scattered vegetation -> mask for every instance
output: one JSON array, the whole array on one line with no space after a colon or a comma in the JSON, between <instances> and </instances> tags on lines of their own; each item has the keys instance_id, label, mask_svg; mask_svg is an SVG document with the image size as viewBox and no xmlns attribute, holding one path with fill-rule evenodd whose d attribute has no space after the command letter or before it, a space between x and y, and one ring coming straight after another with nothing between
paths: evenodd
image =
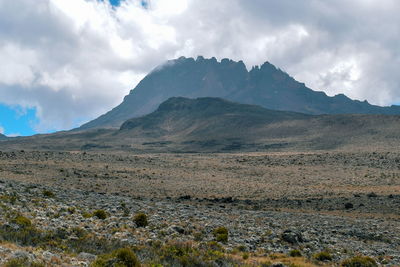
<instances>
[{"instance_id":1,"label":"scattered vegetation","mask_svg":"<svg viewBox=\"0 0 400 267\"><path fill-rule=\"evenodd\" d=\"M112 253L100 255L92 264L91 266L94 267L128 267L140 267L141 265L135 253L129 248L121 248L112 252Z\"/></svg>"},{"instance_id":2,"label":"scattered vegetation","mask_svg":"<svg viewBox=\"0 0 400 267\"><path fill-rule=\"evenodd\" d=\"M59 228L54 230L41 230L34 226L29 219L21 215L19 215L9 220L11 224L0 224L0 241L6 241L14 243L21 246L25 246L40 247L44 249L58 250L70 253L76 253L85 252L95 254L99 254L114 250L118 248L124 247L124 243L116 239L108 239L101 237L97 237L94 235L81 228L77 227L70 229ZM11 226L16 223L19 227ZM71 236L76 237L71 239Z\"/></svg>"},{"instance_id":3,"label":"scattered vegetation","mask_svg":"<svg viewBox=\"0 0 400 267\"><path fill-rule=\"evenodd\" d=\"M219 227L214 230L213 233L216 241L226 243L228 241L228 237L229 233L227 229L227 228L223 227Z\"/></svg>"},{"instance_id":4,"label":"scattered vegetation","mask_svg":"<svg viewBox=\"0 0 400 267\"><path fill-rule=\"evenodd\" d=\"M137 227L145 227L149 224L148 223L147 215L143 213L139 213L135 215L134 220L135 223Z\"/></svg>"},{"instance_id":5,"label":"scattered vegetation","mask_svg":"<svg viewBox=\"0 0 400 267\"><path fill-rule=\"evenodd\" d=\"M203 233L199 231L200 232L197 232L193 233L194 239L196 241L202 241L204 237L204 234Z\"/></svg>"},{"instance_id":6,"label":"scattered vegetation","mask_svg":"<svg viewBox=\"0 0 400 267\"><path fill-rule=\"evenodd\" d=\"M82 217L85 218L91 218L92 216L92 214L88 212L82 212Z\"/></svg>"},{"instance_id":7,"label":"scattered vegetation","mask_svg":"<svg viewBox=\"0 0 400 267\"><path fill-rule=\"evenodd\" d=\"M301 257L302 255L300 251L301 250L295 249L294 249L290 251L289 254L290 257Z\"/></svg>"},{"instance_id":8,"label":"scattered vegetation","mask_svg":"<svg viewBox=\"0 0 400 267\"><path fill-rule=\"evenodd\" d=\"M55 195L52 191L46 190L45 189L42 193L44 197L48 198L52 198L56 196Z\"/></svg>"},{"instance_id":9,"label":"scattered vegetation","mask_svg":"<svg viewBox=\"0 0 400 267\"><path fill-rule=\"evenodd\" d=\"M157 250L156 263L165 266L214 266L218 261L218 265L223 266L227 265L229 266L233 264L223 264L226 263L231 263L235 261L226 255L224 250L221 245L214 241L214 242L201 243L197 244L193 242L170 241L163 246Z\"/></svg>"},{"instance_id":10,"label":"scattered vegetation","mask_svg":"<svg viewBox=\"0 0 400 267\"><path fill-rule=\"evenodd\" d=\"M1 195L0 197L0 201L9 202L7 203L15 204L18 199L19 198L15 195Z\"/></svg>"},{"instance_id":11,"label":"scattered vegetation","mask_svg":"<svg viewBox=\"0 0 400 267\"><path fill-rule=\"evenodd\" d=\"M360 256L355 256L355 257L343 261L341 265L343 267L376 267L378 266L375 260L370 257Z\"/></svg>"},{"instance_id":12,"label":"scattered vegetation","mask_svg":"<svg viewBox=\"0 0 400 267\"><path fill-rule=\"evenodd\" d=\"M332 255L327 251L321 251L321 252L314 254L313 258L319 261L332 261L333 259Z\"/></svg>"},{"instance_id":13,"label":"scattered vegetation","mask_svg":"<svg viewBox=\"0 0 400 267\"><path fill-rule=\"evenodd\" d=\"M23 258L15 258L7 261L4 265L4 267L44 267L46 266L42 263L38 262L31 262L27 259Z\"/></svg>"},{"instance_id":14,"label":"scattered vegetation","mask_svg":"<svg viewBox=\"0 0 400 267\"><path fill-rule=\"evenodd\" d=\"M15 217L16 218L12 220L11 223L14 223L23 228L26 228L31 226L32 225L31 220L26 217L22 216L23 215L19 215Z\"/></svg>"},{"instance_id":15,"label":"scattered vegetation","mask_svg":"<svg viewBox=\"0 0 400 267\"><path fill-rule=\"evenodd\" d=\"M100 209L101 210L97 210L93 212L93 216L98 218L99 219L103 220L107 218L108 217L106 212L105 211Z\"/></svg>"}]
</instances>

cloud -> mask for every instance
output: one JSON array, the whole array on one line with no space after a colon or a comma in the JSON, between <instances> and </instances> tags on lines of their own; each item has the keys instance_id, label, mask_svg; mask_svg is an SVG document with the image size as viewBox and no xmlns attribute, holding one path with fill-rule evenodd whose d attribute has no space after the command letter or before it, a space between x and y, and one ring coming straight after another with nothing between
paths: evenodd
<instances>
[{"instance_id":1,"label":"cloud","mask_svg":"<svg viewBox=\"0 0 400 267\"><path fill-rule=\"evenodd\" d=\"M316 90L322 90L331 95L344 93L354 98L378 104L390 104L400 101L400 79L397 73L397 68L400 62L399 41L400 27L397 17L400 2L396 0L373 1L369 0L299 1L285 0L275 1L255 0L251 1L237 0L148 0L144 6L143 0L120 1L119 6L111 6L108 1L86 0L0 0L0 97L0 102L36 109L40 121L34 125L37 131L67 129L93 118L109 110L120 102L144 75L166 60L181 56L228 57L237 60L243 60L249 68L268 60Z\"/></svg>"},{"instance_id":2,"label":"cloud","mask_svg":"<svg viewBox=\"0 0 400 267\"><path fill-rule=\"evenodd\" d=\"M0 125L0 134L4 134L5 133L5 129Z\"/></svg>"}]
</instances>

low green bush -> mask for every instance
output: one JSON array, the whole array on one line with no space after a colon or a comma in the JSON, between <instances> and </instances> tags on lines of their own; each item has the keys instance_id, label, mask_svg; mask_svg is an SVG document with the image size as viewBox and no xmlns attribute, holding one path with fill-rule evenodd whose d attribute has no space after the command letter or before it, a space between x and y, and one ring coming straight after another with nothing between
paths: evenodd
<instances>
[{"instance_id":1,"label":"low green bush","mask_svg":"<svg viewBox=\"0 0 400 267\"><path fill-rule=\"evenodd\" d=\"M214 235L216 241L226 243L228 240L229 233L227 229L228 228L222 227L218 227L213 231L213 235Z\"/></svg>"},{"instance_id":2,"label":"low green bush","mask_svg":"<svg viewBox=\"0 0 400 267\"><path fill-rule=\"evenodd\" d=\"M327 251L322 251L313 255L314 259L318 260L319 261L332 261L333 258L331 254Z\"/></svg>"},{"instance_id":3,"label":"low green bush","mask_svg":"<svg viewBox=\"0 0 400 267\"><path fill-rule=\"evenodd\" d=\"M302 255L300 251L301 250L295 249L294 249L290 251L289 254L290 257L301 257Z\"/></svg>"},{"instance_id":4,"label":"low green bush","mask_svg":"<svg viewBox=\"0 0 400 267\"><path fill-rule=\"evenodd\" d=\"M135 223L137 227L145 227L149 224L148 223L147 215L143 213L139 213L135 215L134 220Z\"/></svg>"},{"instance_id":5,"label":"low green bush","mask_svg":"<svg viewBox=\"0 0 400 267\"><path fill-rule=\"evenodd\" d=\"M16 224L23 228L30 227L32 224L30 220L30 219L27 218L21 215L19 215L16 217L11 222Z\"/></svg>"},{"instance_id":6,"label":"low green bush","mask_svg":"<svg viewBox=\"0 0 400 267\"><path fill-rule=\"evenodd\" d=\"M370 257L360 256L356 256L350 259L344 260L341 264L342 267L376 267L378 266L375 260Z\"/></svg>"},{"instance_id":7,"label":"low green bush","mask_svg":"<svg viewBox=\"0 0 400 267\"><path fill-rule=\"evenodd\" d=\"M7 261L3 266L6 267L44 267L46 266L42 263L38 262L29 262L29 260L27 259L15 258Z\"/></svg>"},{"instance_id":8,"label":"low green bush","mask_svg":"<svg viewBox=\"0 0 400 267\"><path fill-rule=\"evenodd\" d=\"M55 195L52 191L46 190L43 191L43 196L47 198L53 198Z\"/></svg>"},{"instance_id":9,"label":"low green bush","mask_svg":"<svg viewBox=\"0 0 400 267\"><path fill-rule=\"evenodd\" d=\"M98 218L102 220L106 219L108 217L106 212L103 210L97 210L93 212L93 216Z\"/></svg>"},{"instance_id":10,"label":"low green bush","mask_svg":"<svg viewBox=\"0 0 400 267\"><path fill-rule=\"evenodd\" d=\"M116 250L111 253L98 256L96 260L90 265L93 267L140 267L141 265L136 255L131 249L127 248L121 248Z\"/></svg>"}]
</instances>

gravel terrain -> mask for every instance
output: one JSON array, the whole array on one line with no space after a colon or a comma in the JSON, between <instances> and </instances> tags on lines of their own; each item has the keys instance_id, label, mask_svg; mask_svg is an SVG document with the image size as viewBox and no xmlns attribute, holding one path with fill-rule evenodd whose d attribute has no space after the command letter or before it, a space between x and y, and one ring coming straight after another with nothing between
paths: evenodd
<instances>
[{"instance_id":1,"label":"gravel terrain","mask_svg":"<svg viewBox=\"0 0 400 267\"><path fill-rule=\"evenodd\" d=\"M287 255L294 249L301 251L302 256L313 264L332 266L355 255L372 256L381 266L400 266L400 234L399 155L394 153L365 153L265 154L222 154L218 155L174 154L156 155L100 154L61 152L0 152L0 266L13 258L24 258L45 263L49 266L88 266L106 250L117 247L153 247L159 242L195 242L200 245L215 240L214 230L223 225L229 232L228 242L219 242L225 253L234 255L238 251L251 254L248 261L264 257L274 260L273 255ZM16 218L23 215L41 233L51 233L51 238L44 244L10 235L24 229ZM140 211L147 215L149 223L147 227L138 227L133 218ZM313 261L315 254L327 250L332 256L332 261L321 263ZM141 249L136 254L144 264L152 258ZM105 210L106 218L101 220L92 214L97 210Z\"/></svg>"}]
</instances>

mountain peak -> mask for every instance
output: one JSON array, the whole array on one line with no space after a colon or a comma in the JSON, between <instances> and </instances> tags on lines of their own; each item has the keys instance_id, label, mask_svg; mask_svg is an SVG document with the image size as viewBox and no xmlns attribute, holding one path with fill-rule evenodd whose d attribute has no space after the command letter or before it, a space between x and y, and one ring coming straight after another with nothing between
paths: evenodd
<instances>
[{"instance_id":1,"label":"mountain peak","mask_svg":"<svg viewBox=\"0 0 400 267\"><path fill-rule=\"evenodd\" d=\"M125 120L145 115L157 109L158 105L171 97L185 97L189 98L208 97L216 97L247 104L255 104L269 109L293 111L311 114L337 114L350 113L373 114L400 114L400 107L396 106L390 107L382 107L371 105L367 102L354 101L344 95L329 97L325 93L314 91L297 81L288 74L267 61L260 66L255 66L248 72L243 61L236 61L226 58L219 61L214 57L208 59L198 55L197 59L182 57L168 61L155 69L150 73L126 96L121 104L106 114L84 125L80 129L112 127L119 127Z\"/></svg>"}]
</instances>

